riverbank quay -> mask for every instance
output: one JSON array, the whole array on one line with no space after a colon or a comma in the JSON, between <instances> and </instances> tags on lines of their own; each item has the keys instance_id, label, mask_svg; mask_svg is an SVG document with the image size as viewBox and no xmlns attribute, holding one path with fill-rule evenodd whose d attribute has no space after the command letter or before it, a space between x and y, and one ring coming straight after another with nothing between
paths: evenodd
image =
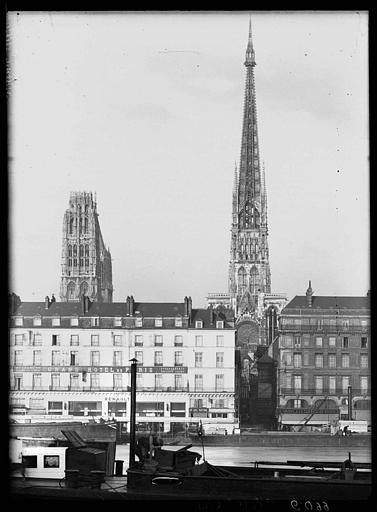
<instances>
[{"instance_id":1,"label":"riverbank quay","mask_svg":"<svg viewBox=\"0 0 377 512\"><path fill-rule=\"evenodd\" d=\"M298 432L257 432L238 435L205 435L201 438L197 436L178 437L162 436L164 445L189 445L187 444L199 445L203 442L206 446L242 446L259 447L263 446L268 447L322 447L351 449L357 447L371 447L371 433L366 433L354 434L350 436L338 436L320 432L316 433Z\"/></svg>"},{"instance_id":2,"label":"riverbank quay","mask_svg":"<svg viewBox=\"0 0 377 512\"><path fill-rule=\"evenodd\" d=\"M52 481L31 479L12 481L8 501L11 505L32 507L37 506L39 510L63 507L69 506L75 508L75 504L82 509L87 501L90 507L107 502L113 506L118 504L124 506L126 501L130 505L156 508L163 507L165 511L175 511L187 508L191 512L222 512L228 511L253 512L274 510L283 511L296 511L315 510L319 512L334 512L347 510L347 502L341 498L324 502L319 502L309 498L300 500L295 498L282 500L278 499L235 499L231 497L224 499L215 499L209 495L179 497L174 493L170 496L154 494L149 492L139 492L127 490L127 477L108 477L99 489L87 488L72 488L66 487L64 482L56 480ZM376 497L373 493L369 500L352 500L352 507L363 506L362 510L367 512L373 509L372 505L376 502Z\"/></svg>"}]
</instances>

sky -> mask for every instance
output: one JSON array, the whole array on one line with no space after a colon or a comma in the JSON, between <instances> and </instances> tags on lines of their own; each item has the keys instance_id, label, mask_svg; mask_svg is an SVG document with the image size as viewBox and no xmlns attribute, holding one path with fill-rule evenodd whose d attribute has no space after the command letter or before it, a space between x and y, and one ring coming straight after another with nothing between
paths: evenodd
<instances>
[{"instance_id":1,"label":"sky","mask_svg":"<svg viewBox=\"0 0 377 512\"><path fill-rule=\"evenodd\" d=\"M366 12L341 11L311 12L243 12L117 13L8 13L9 41L9 130L10 288L25 301L43 301L47 294L59 297L63 215L68 206L70 191L96 191L100 225L105 244L111 248L113 271L114 301L123 301L131 293L136 301L181 302L185 295L191 295L194 307L205 307L207 292L227 292L234 165L239 163L246 68L244 64L250 13L256 59L255 75L260 153L265 165L268 207L269 243L272 293L285 293L289 299L305 293L310 278L316 295L365 295L369 288L369 119L368 90L368 18Z\"/></svg>"}]
</instances>

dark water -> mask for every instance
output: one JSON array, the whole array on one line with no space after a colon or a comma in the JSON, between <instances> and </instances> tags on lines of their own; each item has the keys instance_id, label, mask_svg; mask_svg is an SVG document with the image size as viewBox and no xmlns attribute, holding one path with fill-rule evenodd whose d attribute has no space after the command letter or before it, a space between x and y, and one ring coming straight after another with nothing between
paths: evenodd
<instances>
[{"instance_id":1,"label":"dark water","mask_svg":"<svg viewBox=\"0 0 377 512\"><path fill-rule=\"evenodd\" d=\"M256 447L238 446L234 447L212 446L204 447L205 457L208 462L219 465L232 465L247 466L257 461L285 462L288 460L332 461L344 461L348 456L348 448L305 447L296 448L292 447ZM371 449L363 447L355 447L350 450L353 462L371 462ZM125 445L117 445L116 452L116 459L125 460L125 467L128 467L129 453L129 444ZM203 455L202 447L199 445L195 445L190 449Z\"/></svg>"}]
</instances>

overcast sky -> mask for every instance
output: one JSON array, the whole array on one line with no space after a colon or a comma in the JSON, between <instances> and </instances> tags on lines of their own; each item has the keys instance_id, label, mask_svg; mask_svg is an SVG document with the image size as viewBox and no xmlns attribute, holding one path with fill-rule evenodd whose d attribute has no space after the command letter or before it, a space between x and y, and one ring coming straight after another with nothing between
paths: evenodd
<instances>
[{"instance_id":1,"label":"overcast sky","mask_svg":"<svg viewBox=\"0 0 377 512\"><path fill-rule=\"evenodd\" d=\"M101 231L113 257L114 301L122 301L131 293L137 301L183 301L184 295L192 295L194 307L205 306L207 292L228 292L232 192L235 160L239 164L245 75L244 60L248 34L249 13L97 13L21 13L8 15L11 38L10 57L10 140L11 288L25 300L42 301L47 294L59 296L62 224L70 191L96 191ZM257 64L255 71L260 151L266 169L271 277L273 293L286 293L289 298L304 294L310 278L315 295L365 295L369 288L369 153L367 13L351 12L268 12L252 13L253 38Z\"/></svg>"}]
</instances>

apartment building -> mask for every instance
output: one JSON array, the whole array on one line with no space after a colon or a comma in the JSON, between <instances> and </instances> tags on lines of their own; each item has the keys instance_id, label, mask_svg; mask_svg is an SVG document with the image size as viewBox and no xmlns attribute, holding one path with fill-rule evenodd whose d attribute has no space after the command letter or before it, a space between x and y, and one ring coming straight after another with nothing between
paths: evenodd
<instances>
[{"instance_id":1,"label":"apartment building","mask_svg":"<svg viewBox=\"0 0 377 512\"><path fill-rule=\"evenodd\" d=\"M81 302L57 302L46 297L45 302L23 302L14 294L11 299L10 334L10 416L18 421L37 421L115 419L122 424L122 431L128 430L130 418L130 358L137 358L137 389L136 420L138 430L183 432L196 427L198 423L225 428L231 433L238 425L234 407L234 370L235 328L231 313L210 309L193 309L191 297L185 297L184 303L138 303L130 296L125 303L105 303L93 302L83 296Z\"/></svg>"},{"instance_id":2,"label":"apartment building","mask_svg":"<svg viewBox=\"0 0 377 512\"><path fill-rule=\"evenodd\" d=\"M369 296L360 297L330 296L314 296L310 281L306 296L295 296L281 312L278 354L278 419L281 426L288 425L292 427L303 424L310 417L307 426L312 427L328 424L337 419L371 420L370 323L370 303Z\"/></svg>"}]
</instances>

